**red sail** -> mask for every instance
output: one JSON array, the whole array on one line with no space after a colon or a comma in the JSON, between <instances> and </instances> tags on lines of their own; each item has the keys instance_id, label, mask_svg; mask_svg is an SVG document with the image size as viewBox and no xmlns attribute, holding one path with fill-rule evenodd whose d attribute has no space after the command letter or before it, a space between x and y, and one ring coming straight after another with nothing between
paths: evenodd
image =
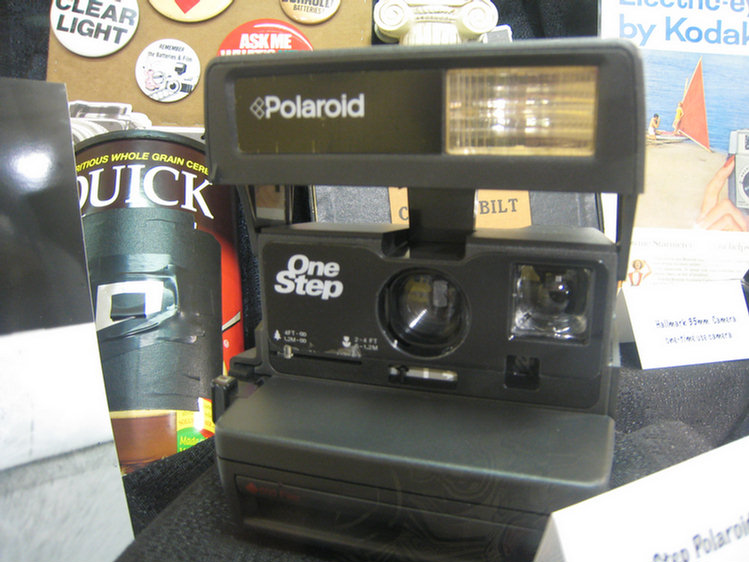
<instances>
[{"instance_id":1,"label":"red sail","mask_svg":"<svg viewBox=\"0 0 749 562\"><path fill-rule=\"evenodd\" d=\"M692 75L686 88L682 102L683 116L680 121L678 127L679 132L687 136L707 150L710 150L709 135L708 130L702 67L702 59L700 59Z\"/></svg>"}]
</instances>

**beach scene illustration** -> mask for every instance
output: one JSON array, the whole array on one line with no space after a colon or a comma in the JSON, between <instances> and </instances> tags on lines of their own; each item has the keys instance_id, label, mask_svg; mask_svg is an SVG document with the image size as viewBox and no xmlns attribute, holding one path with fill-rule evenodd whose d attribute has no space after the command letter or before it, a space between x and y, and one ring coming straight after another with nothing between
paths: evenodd
<instances>
[{"instance_id":1,"label":"beach scene illustration","mask_svg":"<svg viewBox=\"0 0 749 562\"><path fill-rule=\"evenodd\" d=\"M647 127L645 193L639 200L635 225L639 227L700 228L719 230L737 230L746 229L749 219L727 201L727 178L733 170L733 159L729 157L729 138L732 131L749 128L749 57L675 51L641 50L645 75Z\"/></svg>"}]
</instances>

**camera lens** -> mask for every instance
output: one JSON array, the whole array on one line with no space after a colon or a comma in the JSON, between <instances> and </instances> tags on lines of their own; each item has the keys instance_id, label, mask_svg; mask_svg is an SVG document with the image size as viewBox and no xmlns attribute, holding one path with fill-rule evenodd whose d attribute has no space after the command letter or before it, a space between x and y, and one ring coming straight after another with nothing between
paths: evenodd
<instances>
[{"instance_id":1,"label":"camera lens","mask_svg":"<svg viewBox=\"0 0 749 562\"><path fill-rule=\"evenodd\" d=\"M384 317L388 332L396 345L406 351L415 355L430 357L442 355L450 351L459 344L464 336L468 315L468 307L462 293L457 286L439 272L426 270L404 272L394 278L384 292Z\"/></svg>"},{"instance_id":2,"label":"camera lens","mask_svg":"<svg viewBox=\"0 0 749 562\"><path fill-rule=\"evenodd\" d=\"M545 337L563 340L583 340L587 327L586 313L591 272L583 268L546 267L523 264L517 267L515 279L513 335Z\"/></svg>"},{"instance_id":3,"label":"camera lens","mask_svg":"<svg viewBox=\"0 0 749 562\"><path fill-rule=\"evenodd\" d=\"M573 292L570 280L565 274L558 272L547 272L542 281L538 295L537 304L539 311L548 314L557 314L562 313L568 309L573 298Z\"/></svg>"}]
</instances>

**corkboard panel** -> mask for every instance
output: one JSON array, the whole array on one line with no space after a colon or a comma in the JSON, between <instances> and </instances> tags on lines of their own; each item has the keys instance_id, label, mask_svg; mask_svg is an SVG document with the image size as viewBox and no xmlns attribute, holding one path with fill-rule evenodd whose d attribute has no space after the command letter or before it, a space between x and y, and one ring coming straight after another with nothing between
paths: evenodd
<instances>
[{"instance_id":1,"label":"corkboard panel","mask_svg":"<svg viewBox=\"0 0 749 562\"><path fill-rule=\"evenodd\" d=\"M223 39L234 29L248 21L265 18L275 19L289 23L302 32L310 41L316 50L323 49L365 46L371 44L372 0L343 0L337 13L329 20L320 24L308 25L294 22L285 15L278 0L235 0L223 13L207 21L195 23L181 23L165 17L155 10L147 0L139 0L140 16L138 28L132 40L118 52L102 58L86 58L70 52L50 32L47 81L66 83L69 100L130 103L134 111L146 114L156 126L203 126L203 78L207 64L216 54ZM190 45L198 55L201 63L201 79L195 91L182 100L170 103L161 103L150 99L139 88L135 79L135 64L140 53L152 42L164 38L178 39Z\"/></svg>"}]
</instances>

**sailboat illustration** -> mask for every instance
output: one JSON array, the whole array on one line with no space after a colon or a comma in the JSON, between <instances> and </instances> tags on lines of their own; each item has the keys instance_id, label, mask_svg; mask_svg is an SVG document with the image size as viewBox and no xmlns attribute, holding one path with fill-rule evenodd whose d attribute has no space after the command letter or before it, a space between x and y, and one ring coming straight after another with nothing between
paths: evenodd
<instances>
[{"instance_id":1,"label":"sailboat illustration","mask_svg":"<svg viewBox=\"0 0 749 562\"><path fill-rule=\"evenodd\" d=\"M702 58L700 58L694 70L686 83L681 101L677 105L676 114L673 125L673 131L658 130L655 141L657 144L684 141L688 139L693 141L706 150L711 151L709 137L704 89Z\"/></svg>"},{"instance_id":2,"label":"sailboat illustration","mask_svg":"<svg viewBox=\"0 0 749 562\"><path fill-rule=\"evenodd\" d=\"M684 135L707 150L711 152L709 137L704 90L704 86L702 66L702 58L700 58L685 88L683 97L680 103L683 113L674 133Z\"/></svg>"}]
</instances>

